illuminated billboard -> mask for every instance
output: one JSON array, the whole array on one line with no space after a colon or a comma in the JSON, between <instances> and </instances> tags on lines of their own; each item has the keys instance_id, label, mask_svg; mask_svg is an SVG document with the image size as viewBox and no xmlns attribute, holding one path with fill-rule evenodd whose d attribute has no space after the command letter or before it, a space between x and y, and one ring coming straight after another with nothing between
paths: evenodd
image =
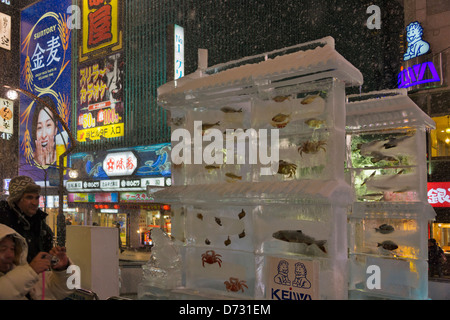
<instances>
[{"instance_id":1,"label":"illuminated billboard","mask_svg":"<svg viewBox=\"0 0 450 320\"><path fill-rule=\"evenodd\" d=\"M124 135L124 126L123 115L124 111L123 98L123 84L124 62L122 53L116 53L105 57L100 58L84 64L78 68L78 81L77 128L77 141L82 142L120 137Z\"/></svg>"},{"instance_id":2,"label":"illuminated billboard","mask_svg":"<svg viewBox=\"0 0 450 320\"><path fill-rule=\"evenodd\" d=\"M82 0L82 25L81 44L79 47L79 61L83 62L105 52L114 52L122 49L122 31L121 18L122 12L121 1L117 0Z\"/></svg>"},{"instance_id":3,"label":"illuminated billboard","mask_svg":"<svg viewBox=\"0 0 450 320\"><path fill-rule=\"evenodd\" d=\"M70 128L71 108L71 31L67 25L67 9L73 2L69 0L46 0L35 4L21 12L21 43L20 87L40 98L56 110L61 118ZM50 170L58 165L59 157L69 145L68 133L64 131L51 109L23 94L20 97L20 122L19 131L20 135L19 156L20 160L19 173L31 176L38 179L43 177L43 170Z\"/></svg>"}]
</instances>

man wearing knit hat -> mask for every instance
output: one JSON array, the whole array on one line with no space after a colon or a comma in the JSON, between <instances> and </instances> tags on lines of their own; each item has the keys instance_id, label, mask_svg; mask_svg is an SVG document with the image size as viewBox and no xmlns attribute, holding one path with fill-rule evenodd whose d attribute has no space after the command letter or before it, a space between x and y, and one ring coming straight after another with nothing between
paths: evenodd
<instances>
[{"instance_id":1,"label":"man wearing knit hat","mask_svg":"<svg viewBox=\"0 0 450 320\"><path fill-rule=\"evenodd\" d=\"M6 201L0 201L0 223L8 226L15 230L26 239L28 247L28 252L27 261L29 262L40 252L49 252L53 246L53 232L45 221L47 214L39 209L39 204L40 186L36 184L30 177L24 176L18 176L11 180L9 186L9 196Z\"/></svg>"}]
</instances>

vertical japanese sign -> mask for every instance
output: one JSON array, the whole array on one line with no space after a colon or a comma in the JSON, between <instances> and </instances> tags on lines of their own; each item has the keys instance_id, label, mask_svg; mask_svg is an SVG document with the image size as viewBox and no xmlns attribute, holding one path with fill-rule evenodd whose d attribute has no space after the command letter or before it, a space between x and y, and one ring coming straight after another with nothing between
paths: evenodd
<instances>
[{"instance_id":1,"label":"vertical japanese sign","mask_svg":"<svg viewBox=\"0 0 450 320\"><path fill-rule=\"evenodd\" d=\"M180 78L184 76L184 64L185 66L184 57L184 28L181 27L177 25L174 25L174 78L175 80Z\"/></svg>"},{"instance_id":2,"label":"vertical japanese sign","mask_svg":"<svg viewBox=\"0 0 450 320\"><path fill-rule=\"evenodd\" d=\"M0 48L3 48L7 50L11 50L11 18L10 16L0 12Z\"/></svg>"},{"instance_id":3,"label":"vertical japanese sign","mask_svg":"<svg viewBox=\"0 0 450 320\"><path fill-rule=\"evenodd\" d=\"M268 273L266 298L273 300L315 300L319 299L319 265L318 261L300 260L286 259L275 257L269 257L268 262Z\"/></svg>"},{"instance_id":4,"label":"vertical japanese sign","mask_svg":"<svg viewBox=\"0 0 450 320\"><path fill-rule=\"evenodd\" d=\"M79 57L79 61L83 62L104 52L114 52L122 49L122 29L121 20L122 8L118 0L83 0L82 13L83 24Z\"/></svg>"},{"instance_id":5,"label":"vertical japanese sign","mask_svg":"<svg viewBox=\"0 0 450 320\"><path fill-rule=\"evenodd\" d=\"M109 56L91 61L80 66L78 70L78 82L77 86L78 90L77 119L77 139L80 143L89 140L98 140L102 138L116 138L124 135L123 109L123 89L124 61L122 53L116 53Z\"/></svg>"},{"instance_id":6,"label":"vertical japanese sign","mask_svg":"<svg viewBox=\"0 0 450 320\"><path fill-rule=\"evenodd\" d=\"M10 140L12 136L13 132L13 101L8 100L6 99L0 98L0 139L6 140Z\"/></svg>"},{"instance_id":7,"label":"vertical japanese sign","mask_svg":"<svg viewBox=\"0 0 450 320\"><path fill-rule=\"evenodd\" d=\"M71 30L68 28L66 10L72 4L71 0L48 0L37 3L21 12L21 52L20 87L34 94L53 107L70 128L71 98ZM40 170L52 168L59 163L59 155L63 153L69 144L68 135L50 109L23 94L20 98L20 139L19 156L20 160L19 173L29 175L37 178L43 176Z\"/></svg>"}]
</instances>

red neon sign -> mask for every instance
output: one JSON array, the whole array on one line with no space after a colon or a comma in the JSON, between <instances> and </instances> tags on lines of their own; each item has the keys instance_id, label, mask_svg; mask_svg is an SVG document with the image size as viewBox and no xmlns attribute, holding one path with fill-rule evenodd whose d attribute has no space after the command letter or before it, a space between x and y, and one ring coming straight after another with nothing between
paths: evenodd
<instances>
[{"instance_id":1,"label":"red neon sign","mask_svg":"<svg viewBox=\"0 0 450 320\"><path fill-rule=\"evenodd\" d=\"M427 194L428 198L428 202L434 207L450 207L450 182L429 182L428 185L428 190Z\"/></svg>"}]
</instances>

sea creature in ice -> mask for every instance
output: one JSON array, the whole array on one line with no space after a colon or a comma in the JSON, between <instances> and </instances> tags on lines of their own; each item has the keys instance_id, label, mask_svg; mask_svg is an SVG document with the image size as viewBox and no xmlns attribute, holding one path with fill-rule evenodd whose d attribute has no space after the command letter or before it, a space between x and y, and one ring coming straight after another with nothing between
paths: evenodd
<instances>
[{"instance_id":1,"label":"sea creature in ice","mask_svg":"<svg viewBox=\"0 0 450 320\"><path fill-rule=\"evenodd\" d=\"M305 125L306 123L310 128L317 129L321 128L326 122L325 120L315 119L317 118L312 118L305 121Z\"/></svg>"},{"instance_id":2,"label":"sea creature in ice","mask_svg":"<svg viewBox=\"0 0 450 320\"><path fill-rule=\"evenodd\" d=\"M183 125L185 121L185 117L177 117L175 118L171 118L170 121L172 125L179 126Z\"/></svg>"},{"instance_id":3,"label":"sea creature in ice","mask_svg":"<svg viewBox=\"0 0 450 320\"><path fill-rule=\"evenodd\" d=\"M224 242L225 246L227 246L231 244L231 240L229 236L228 237Z\"/></svg>"},{"instance_id":4,"label":"sea creature in ice","mask_svg":"<svg viewBox=\"0 0 450 320\"><path fill-rule=\"evenodd\" d=\"M214 126L218 126L220 125L220 121L219 121L215 123L205 123L201 125L202 136L203 135L204 135L208 129L210 129L214 127Z\"/></svg>"},{"instance_id":5,"label":"sea creature in ice","mask_svg":"<svg viewBox=\"0 0 450 320\"><path fill-rule=\"evenodd\" d=\"M417 188L417 178L415 174L409 174L405 173L406 169L403 169L394 174L377 175L371 178L366 179L365 184L369 190L387 191L396 192L404 192L418 189Z\"/></svg>"},{"instance_id":6,"label":"sea creature in ice","mask_svg":"<svg viewBox=\"0 0 450 320\"><path fill-rule=\"evenodd\" d=\"M246 285L246 281L242 280L240 280L237 278L230 277L229 280L230 281L225 281L224 283L226 287L227 291L238 292L240 289L243 293L244 291L244 287L248 289L248 286Z\"/></svg>"},{"instance_id":7,"label":"sea creature in ice","mask_svg":"<svg viewBox=\"0 0 450 320\"><path fill-rule=\"evenodd\" d=\"M389 162L398 162L399 160L393 156L386 155L380 152L376 151L373 151L369 154L366 155L373 158L371 159L372 163L377 163L383 160Z\"/></svg>"},{"instance_id":8,"label":"sea creature in ice","mask_svg":"<svg viewBox=\"0 0 450 320\"><path fill-rule=\"evenodd\" d=\"M205 168L206 169L210 171L213 170L220 169L221 166L219 165L206 165Z\"/></svg>"},{"instance_id":9,"label":"sea creature in ice","mask_svg":"<svg viewBox=\"0 0 450 320\"><path fill-rule=\"evenodd\" d=\"M314 154L318 153L321 149L326 152L326 150L324 146L326 145L326 141L322 140L315 141L311 141L307 140L298 148L298 151L302 157L302 153L310 154Z\"/></svg>"},{"instance_id":10,"label":"sea creature in ice","mask_svg":"<svg viewBox=\"0 0 450 320\"><path fill-rule=\"evenodd\" d=\"M198 213L197 216L198 219L203 220L203 215L200 213Z\"/></svg>"},{"instance_id":11,"label":"sea creature in ice","mask_svg":"<svg viewBox=\"0 0 450 320\"><path fill-rule=\"evenodd\" d=\"M291 96L289 95L283 96L279 95L279 96L274 97L272 100L276 102L282 102L286 100L289 100Z\"/></svg>"},{"instance_id":12,"label":"sea creature in ice","mask_svg":"<svg viewBox=\"0 0 450 320\"><path fill-rule=\"evenodd\" d=\"M242 113L242 108L238 109L233 108L228 106L226 106L220 109L220 110L225 113Z\"/></svg>"},{"instance_id":13,"label":"sea creature in ice","mask_svg":"<svg viewBox=\"0 0 450 320\"><path fill-rule=\"evenodd\" d=\"M390 225L386 224L382 224L377 228L375 228L376 232L378 232L384 234L388 234L393 232L394 231L394 227Z\"/></svg>"},{"instance_id":14,"label":"sea creature in ice","mask_svg":"<svg viewBox=\"0 0 450 320\"><path fill-rule=\"evenodd\" d=\"M413 136L402 136L404 137L394 138L390 138L389 141L382 145L386 148L384 149L388 149L396 147L400 144L404 142L406 140L412 137Z\"/></svg>"},{"instance_id":15,"label":"sea creature in ice","mask_svg":"<svg viewBox=\"0 0 450 320\"><path fill-rule=\"evenodd\" d=\"M297 165L283 160L280 160L279 162L278 169L277 173L285 175L288 175L289 178L293 177L296 173Z\"/></svg>"},{"instance_id":16,"label":"sea creature in ice","mask_svg":"<svg viewBox=\"0 0 450 320\"><path fill-rule=\"evenodd\" d=\"M246 233L245 235L245 230L244 230L239 234L238 235L238 236L240 239L245 237Z\"/></svg>"},{"instance_id":17,"label":"sea creature in ice","mask_svg":"<svg viewBox=\"0 0 450 320\"><path fill-rule=\"evenodd\" d=\"M205 240L205 244L208 245L212 244L211 243L210 240L206 238Z\"/></svg>"},{"instance_id":18,"label":"sea creature in ice","mask_svg":"<svg viewBox=\"0 0 450 320\"><path fill-rule=\"evenodd\" d=\"M226 175L225 176L229 178L230 178L231 181L240 180L242 180L242 176L235 175L234 173L228 172L224 174Z\"/></svg>"},{"instance_id":19,"label":"sea creature in ice","mask_svg":"<svg viewBox=\"0 0 450 320\"><path fill-rule=\"evenodd\" d=\"M316 98L320 96L319 94L315 95L309 95L304 98L301 102L301 104L305 105L308 104L312 103Z\"/></svg>"},{"instance_id":20,"label":"sea creature in ice","mask_svg":"<svg viewBox=\"0 0 450 320\"><path fill-rule=\"evenodd\" d=\"M367 181L374 177L376 175L376 171L374 171L369 177L365 179L363 183L362 182L361 186L365 185Z\"/></svg>"},{"instance_id":21,"label":"sea creature in ice","mask_svg":"<svg viewBox=\"0 0 450 320\"><path fill-rule=\"evenodd\" d=\"M218 263L220 268L221 266L222 260L219 258L222 257L220 254L216 254L214 250L209 250L202 254L202 267L203 265L203 268L205 263L210 264Z\"/></svg>"},{"instance_id":22,"label":"sea creature in ice","mask_svg":"<svg viewBox=\"0 0 450 320\"><path fill-rule=\"evenodd\" d=\"M287 114L280 113L276 115L270 120L272 120L271 125L278 128L284 128L290 121L290 114L287 115Z\"/></svg>"},{"instance_id":23,"label":"sea creature in ice","mask_svg":"<svg viewBox=\"0 0 450 320\"><path fill-rule=\"evenodd\" d=\"M300 243L304 243L308 245L316 244L324 253L327 253L325 246L326 240L316 240L312 237L305 234L300 230L281 230L274 233L273 233L272 237L279 240L287 242Z\"/></svg>"},{"instance_id":24,"label":"sea creature in ice","mask_svg":"<svg viewBox=\"0 0 450 320\"><path fill-rule=\"evenodd\" d=\"M215 222L220 226L222 226L222 222L220 218L216 217L215 218Z\"/></svg>"},{"instance_id":25,"label":"sea creature in ice","mask_svg":"<svg viewBox=\"0 0 450 320\"><path fill-rule=\"evenodd\" d=\"M246 213L243 208L242 210L238 215L239 219L241 219L245 217Z\"/></svg>"},{"instance_id":26,"label":"sea creature in ice","mask_svg":"<svg viewBox=\"0 0 450 320\"><path fill-rule=\"evenodd\" d=\"M381 247L386 250L393 251L391 250L396 250L398 247L398 245L392 241L388 240L386 240L381 243L377 243L377 247Z\"/></svg>"}]
</instances>

